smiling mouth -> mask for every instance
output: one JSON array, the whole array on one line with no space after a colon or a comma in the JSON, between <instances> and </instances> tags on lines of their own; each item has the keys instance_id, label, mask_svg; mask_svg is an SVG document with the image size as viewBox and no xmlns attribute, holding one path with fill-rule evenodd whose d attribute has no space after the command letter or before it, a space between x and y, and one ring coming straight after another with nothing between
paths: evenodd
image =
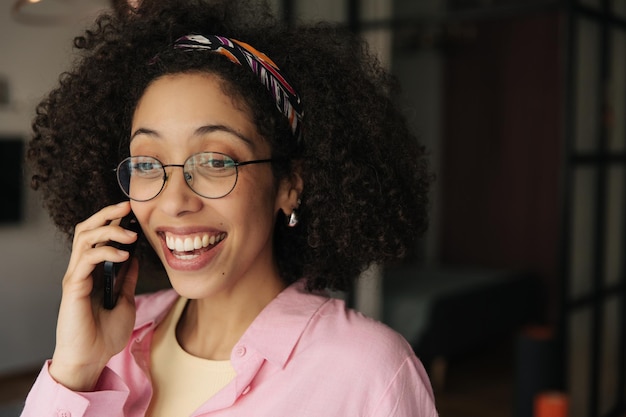
<instances>
[{"instance_id":1,"label":"smiling mouth","mask_svg":"<svg viewBox=\"0 0 626 417\"><path fill-rule=\"evenodd\" d=\"M192 259L211 249L225 239L227 235L226 233L210 234L205 233L188 236L177 236L166 233L164 234L166 246L176 258L185 260L188 259Z\"/></svg>"}]
</instances>

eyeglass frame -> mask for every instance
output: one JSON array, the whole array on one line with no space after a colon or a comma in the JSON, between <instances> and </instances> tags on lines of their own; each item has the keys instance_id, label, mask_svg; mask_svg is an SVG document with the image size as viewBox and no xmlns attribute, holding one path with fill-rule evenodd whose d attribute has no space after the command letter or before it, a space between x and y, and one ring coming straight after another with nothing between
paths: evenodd
<instances>
[{"instance_id":1,"label":"eyeglass frame","mask_svg":"<svg viewBox=\"0 0 626 417\"><path fill-rule=\"evenodd\" d=\"M158 158L147 155L141 155L129 156L123 159L113 171L115 172L118 185L124 194L130 199L137 202L145 202L153 200L161 194L169 178L165 168L170 167L179 167L183 169L183 174L186 184L190 190L201 197L213 200L223 198L230 194L236 186L238 179L238 170L240 166L264 163L274 163L280 161L277 159L262 159L239 162L229 155L221 152L207 151L193 153L185 160L183 164L163 164ZM186 173L184 169L186 163L193 157L202 154L216 154L224 156L232 160L235 171L235 180L230 190L225 194L218 197L211 197L205 196L196 191L189 183L185 175ZM142 200L132 198L125 190L125 189L121 182L119 173L121 165L130 159L139 157L145 157L154 159L160 164L163 171L162 185L158 192L152 197L148 199Z\"/></svg>"}]
</instances>

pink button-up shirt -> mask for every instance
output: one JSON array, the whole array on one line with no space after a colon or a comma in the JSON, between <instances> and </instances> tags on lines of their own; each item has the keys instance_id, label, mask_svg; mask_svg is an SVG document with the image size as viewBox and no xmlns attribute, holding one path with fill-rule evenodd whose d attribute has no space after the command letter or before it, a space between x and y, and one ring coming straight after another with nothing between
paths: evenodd
<instances>
[{"instance_id":1,"label":"pink button-up shirt","mask_svg":"<svg viewBox=\"0 0 626 417\"><path fill-rule=\"evenodd\" d=\"M384 325L345 307L343 301L316 294L307 293L300 282L283 291L259 314L232 350L231 362L237 374L235 379L196 410L192 416L267 417L437 417L432 390L426 372L409 345L400 335ZM173 290L137 297L137 320L129 345L111 360L103 372L94 392L74 392L55 382L48 373L48 362L44 366L27 399L22 417L79 417L83 416L134 417L144 416L150 402L152 391L150 380L150 346L154 329L164 317L178 296Z\"/></svg>"}]
</instances>

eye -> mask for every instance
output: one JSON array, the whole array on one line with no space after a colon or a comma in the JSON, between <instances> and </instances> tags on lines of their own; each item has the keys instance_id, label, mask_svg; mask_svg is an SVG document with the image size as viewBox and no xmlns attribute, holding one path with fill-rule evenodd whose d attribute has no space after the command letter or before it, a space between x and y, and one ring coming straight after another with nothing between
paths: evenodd
<instances>
[{"instance_id":1,"label":"eye","mask_svg":"<svg viewBox=\"0 0 626 417\"><path fill-rule=\"evenodd\" d=\"M206 159L201 162L200 166L204 168L214 168L218 169L223 168L227 165L223 159L210 158L212 159Z\"/></svg>"},{"instance_id":2,"label":"eye","mask_svg":"<svg viewBox=\"0 0 626 417\"><path fill-rule=\"evenodd\" d=\"M190 169L198 172L203 176L209 177L227 176L232 175L235 171L236 164L232 158L223 154L211 152L205 152L194 155L189 159L187 164Z\"/></svg>"},{"instance_id":3,"label":"eye","mask_svg":"<svg viewBox=\"0 0 626 417\"><path fill-rule=\"evenodd\" d=\"M215 153L203 153L194 156L193 161L194 165L200 168L212 169L213 170L230 169L234 167L235 163L233 159L226 155Z\"/></svg>"},{"instance_id":4,"label":"eye","mask_svg":"<svg viewBox=\"0 0 626 417\"><path fill-rule=\"evenodd\" d=\"M139 176L147 178L153 178L162 176L163 171L162 164L157 160L153 158L139 157L132 159L130 167L131 174L135 176Z\"/></svg>"}]
</instances>

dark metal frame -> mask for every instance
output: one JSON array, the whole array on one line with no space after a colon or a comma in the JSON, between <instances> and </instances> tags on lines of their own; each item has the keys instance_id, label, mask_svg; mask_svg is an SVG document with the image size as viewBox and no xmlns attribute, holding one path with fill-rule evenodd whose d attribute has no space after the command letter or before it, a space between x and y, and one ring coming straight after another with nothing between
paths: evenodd
<instances>
[{"instance_id":1,"label":"dark metal frame","mask_svg":"<svg viewBox=\"0 0 626 417\"><path fill-rule=\"evenodd\" d=\"M617 29L626 30L626 20L613 14L610 0L602 0L601 10L579 4L576 0L566 2L566 40L564 100L565 109L562 214L561 253L561 290L562 304L559 342L562 353L562 386L567 389L567 372L571 351L569 344L569 328L572 315L583 309L591 309L590 353L589 398L586 414L590 417L600 417L600 406L601 356L603 347L604 313L609 297L619 296L621 312L618 341L618 378L615 395L616 401L602 417L617 417L626 412L625 397L626 389L626 258L622 258L619 284L607 286L604 281L606 269L605 263L607 222L605 218L609 176L609 167L617 165L626 166L626 152L610 152L608 144L608 129L603 116L607 114L607 84L610 78L612 54L611 43L611 32ZM576 87L578 39L578 23L581 18L589 19L600 25L600 46L599 79L595 80L599 97L598 119L600 123L596 128L598 143L597 149L589 152L578 152L574 145L577 95ZM590 293L576 298L571 297L571 243L573 235L571 228L573 205L575 192L574 175L578 167L595 167L596 179L594 200L595 204L593 247L593 277L589 277L592 285ZM624 229L621 233L622 240L626 240L626 212Z\"/></svg>"}]
</instances>

